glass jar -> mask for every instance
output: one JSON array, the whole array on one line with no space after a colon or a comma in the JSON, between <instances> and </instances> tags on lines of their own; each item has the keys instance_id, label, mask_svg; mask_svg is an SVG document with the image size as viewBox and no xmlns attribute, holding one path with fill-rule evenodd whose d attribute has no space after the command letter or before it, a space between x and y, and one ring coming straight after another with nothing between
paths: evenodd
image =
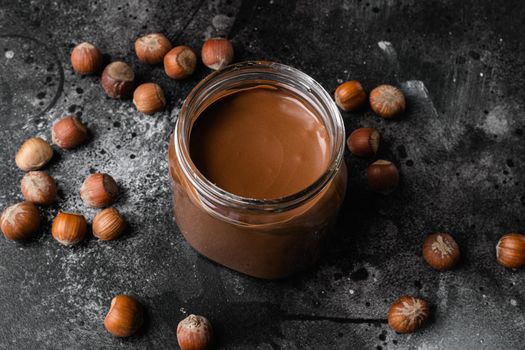
<instances>
[{"instance_id":1,"label":"glass jar","mask_svg":"<svg viewBox=\"0 0 525 350\"><path fill-rule=\"evenodd\" d=\"M314 264L319 258L323 244L330 235L346 192L347 172L343 157L345 133L343 121L338 109L329 94L314 80L303 72L285 65L271 62L244 62L227 67L208 76L193 89L185 100L179 114L174 132L170 139L168 153L170 174L172 185L175 218L179 229L191 246L204 256L227 267L258 278L271 279L283 278ZM212 183L200 173L190 158L189 139L193 123L214 97L229 91L259 85L271 85L292 91L300 96L318 113L329 134L331 145L329 166L320 178L302 191L285 197L270 200L245 198L225 191Z\"/></svg>"}]
</instances>

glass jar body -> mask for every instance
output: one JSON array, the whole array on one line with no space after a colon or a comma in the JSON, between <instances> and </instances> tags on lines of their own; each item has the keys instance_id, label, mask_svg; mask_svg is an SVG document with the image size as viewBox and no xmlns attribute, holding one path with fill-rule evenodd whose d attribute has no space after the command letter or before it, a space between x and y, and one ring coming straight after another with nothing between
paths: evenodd
<instances>
[{"instance_id":1,"label":"glass jar body","mask_svg":"<svg viewBox=\"0 0 525 350\"><path fill-rule=\"evenodd\" d=\"M267 279L283 278L310 266L318 260L323 246L330 236L346 192L347 170L343 160L344 144L344 126L339 112L331 98L321 86L306 74L287 66L269 62L247 62L226 68L211 75L198 84L186 99L180 111L175 130L169 142L168 155L169 169L172 187L174 211L176 222L181 232L190 245L203 255L214 261L230 268L255 277ZM224 191L207 180L197 169L191 159L188 145L192 126L199 114L217 97L235 90L259 85L271 85L288 89L301 96L316 110L330 134L332 150L326 172L319 180L299 193L286 197L268 200L258 200L240 197Z\"/></svg>"}]
</instances>

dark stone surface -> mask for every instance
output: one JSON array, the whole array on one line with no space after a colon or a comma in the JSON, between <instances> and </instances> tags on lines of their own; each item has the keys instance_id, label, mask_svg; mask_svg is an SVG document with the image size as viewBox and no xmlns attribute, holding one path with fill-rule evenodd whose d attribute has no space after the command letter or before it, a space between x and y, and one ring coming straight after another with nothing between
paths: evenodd
<instances>
[{"instance_id":1,"label":"dark stone surface","mask_svg":"<svg viewBox=\"0 0 525 350\"><path fill-rule=\"evenodd\" d=\"M41 210L46 223L41 234L29 243L17 244L0 238L0 349L153 349L176 348L176 323L190 312L208 316L216 329L219 347L230 349L521 349L525 330L524 272L506 270L495 262L495 246L502 233L524 231L525 189L524 55L523 40L525 9L519 1L308 1L201 1L195 2L117 1L0 2L0 140L0 208L21 200L19 182L23 174L14 165L15 151L26 138L37 135L49 140L51 123L67 113L79 114L93 132L89 144L69 152L56 149L55 161L47 168L60 184L60 203ZM384 137L379 157L396 161L402 173L402 186L388 198L368 192L363 174L369 161L346 156L350 172L348 195L337 230L340 237L317 267L285 281L263 282L222 268L195 253L182 238L172 218L166 160L167 141L184 96L209 71L202 66L188 81L171 81L160 68L138 63L133 51L134 38L151 31L163 31L176 44L186 44L198 50L204 38L224 34L233 40L238 60L259 59L275 60L297 67L317 79L330 93L347 78L360 79L367 90L383 82L399 84L408 97L408 113L397 120L384 121L368 111L343 114L348 132L360 126L376 126ZM131 224L132 230L116 242L102 242L92 238L71 249L58 245L50 236L49 223L60 208L83 212L91 219L96 211L85 208L78 195L79 185L90 172L104 171L113 175L125 192L117 204ZM136 112L131 102L106 99L97 77L82 77L72 73L68 57L72 46L81 41L94 42L106 55L106 61L121 58L133 65L141 81L157 81L166 91L169 103L166 111L149 117ZM148 323L139 335L126 339L112 338L101 324L113 295L123 292L136 294L148 309ZM400 294L415 294L432 303L432 317L427 327L413 335L399 335L390 330L385 319L389 304ZM456 270L443 273L432 271L422 260L419 246L427 233L440 230L452 232L462 249L462 262Z\"/></svg>"}]
</instances>

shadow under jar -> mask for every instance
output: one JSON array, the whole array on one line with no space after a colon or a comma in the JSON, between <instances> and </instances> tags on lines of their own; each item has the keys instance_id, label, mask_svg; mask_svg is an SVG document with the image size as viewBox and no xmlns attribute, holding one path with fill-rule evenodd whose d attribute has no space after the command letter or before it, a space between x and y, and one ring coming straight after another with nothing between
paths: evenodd
<instances>
[{"instance_id":1,"label":"shadow under jar","mask_svg":"<svg viewBox=\"0 0 525 350\"><path fill-rule=\"evenodd\" d=\"M283 278L311 266L318 260L324 243L330 235L346 191L347 172L343 157L345 132L341 115L328 93L313 79L300 71L282 64L267 62L243 62L213 73L198 84L184 101L168 148L169 168L172 185L175 218L181 232L192 247L208 258L230 268L255 277L267 279Z\"/></svg>"}]
</instances>

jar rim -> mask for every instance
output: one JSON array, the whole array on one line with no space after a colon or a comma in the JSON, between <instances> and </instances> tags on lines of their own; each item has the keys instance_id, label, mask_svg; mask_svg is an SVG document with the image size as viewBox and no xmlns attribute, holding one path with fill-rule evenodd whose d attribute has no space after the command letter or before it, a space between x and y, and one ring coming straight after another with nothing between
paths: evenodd
<instances>
[{"instance_id":1,"label":"jar rim","mask_svg":"<svg viewBox=\"0 0 525 350\"><path fill-rule=\"evenodd\" d=\"M318 82L302 71L284 64L268 61L246 61L231 65L212 73L199 82L190 92L184 101L177 119L173 139L175 151L185 177L212 207L225 206L234 209L250 210L257 212L281 212L295 208L316 195L331 181L339 169L343 160L345 131L343 120L339 110L329 94ZM314 182L302 190L293 194L277 198L265 199L260 199L245 197L228 192L207 179L198 169L191 159L189 151L189 134L193 125L189 125L191 117L191 104L211 87L215 86L230 74L234 74L253 73L259 71L264 74L272 72L278 74L292 75L294 80L304 86L307 91L315 95L323 104L326 110L317 112L327 114L334 124L334 137L330 162L325 172Z\"/></svg>"}]
</instances>

